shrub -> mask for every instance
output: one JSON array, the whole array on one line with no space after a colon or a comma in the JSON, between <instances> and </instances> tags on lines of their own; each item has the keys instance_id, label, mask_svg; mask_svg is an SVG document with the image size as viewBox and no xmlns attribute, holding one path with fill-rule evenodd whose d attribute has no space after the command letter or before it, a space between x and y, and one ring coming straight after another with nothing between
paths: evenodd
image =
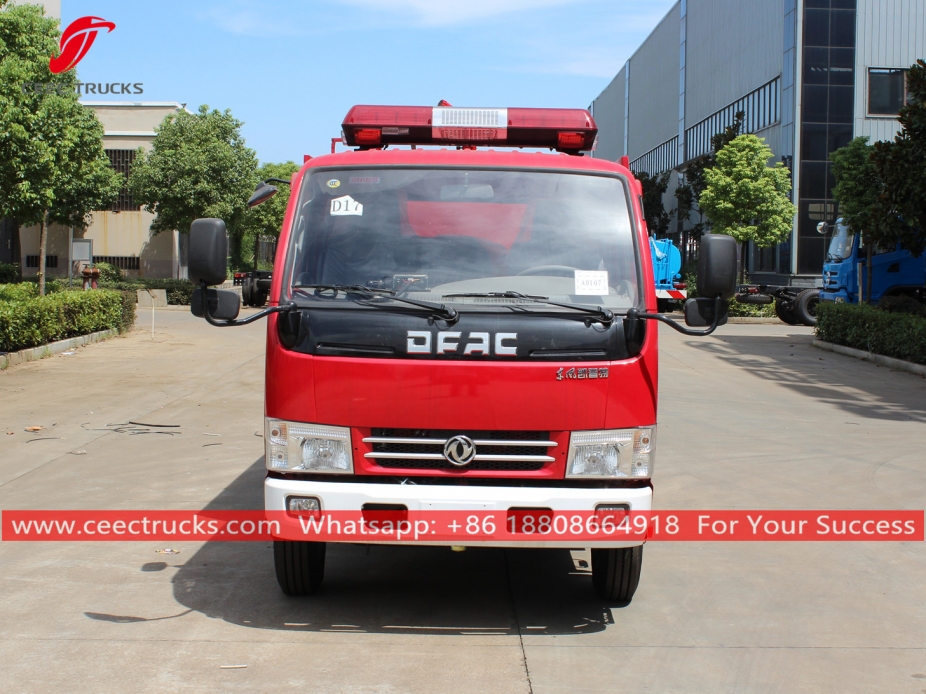
<instances>
[{"instance_id":1,"label":"shrub","mask_svg":"<svg viewBox=\"0 0 926 694\"><path fill-rule=\"evenodd\" d=\"M874 353L922 364L926 364L926 318L905 313L890 312L864 304L839 304L821 301L817 309L816 337L821 340Z\"/></svg>"},{"instance_id":2,"label":"shrub","mask_svg":"<svg viewBox=\"0 0 926 694\"><path fill-rule=\"evenodd\" d=\"M0 263L0 284L16 283L20 281L18 265L12 264Z\"/></svg>"},{"instance_id":3,"label":"shrub","mask_svg":"<svg viewBox=\"0 0 926 694\"><path fill-rule=\"evenodd\" d=\"M904 313L926 317L926 305L910 295L894 295L882 297L878 304L880 308L889 312Z\"/></svg>"},{"instance_id":4,"label":"shrub","mask_svg":"<svg viewBox=\"0 0 926 694\"><path fill-rule=\"evenodd\" d=\"M141 289L166 289L168 305L188 305L195 286L189 280L164 279L134 279L115 282L109 281L100 281L99 286L102 288L134 292Z\"/></svg>"},{"instance_id":5,"label":"shrub","mask_svg":"<svg viewBox=\"0 0 926 694\"><path fill-rule=\"evenodd\" d=\"M41 345L58 340L108 329L127 329L125 298L119 292L105 291L63 291L45 296L0 302L0 351L12 351Z\"/></svg>"},{"instance_id":6,"label":"shrub","mask_svg":"<svg viewBox=\"0 0 926 694\"><path fill-rule=\"evenodd\" d=\"M37 296L37 285L30 283L18 283L14 284L0 284L0 301L20 301L30 299Z\"/></svg>"},{"instance_id":7,"label":"shrub","mask_svg":"<svg viewBox=\"0 0 926 694\"><path fill-rule=\"evenodd\" d=\"M121 291L122 303L122 310L120 332L126 332L133 327L136 319L137 295L135 291Z\"/></svg>"},{"instance_id":8,"label":"shrub","mask_svg":"<svg viewBox=\"0 0 926 694\"><path fill-rule=\"evenodd\" d=\"M122 270L108 263L102 262L94 264L94 267L99 270L99 282L120 282L125 278Z\"/></svg>"}]
</instances>

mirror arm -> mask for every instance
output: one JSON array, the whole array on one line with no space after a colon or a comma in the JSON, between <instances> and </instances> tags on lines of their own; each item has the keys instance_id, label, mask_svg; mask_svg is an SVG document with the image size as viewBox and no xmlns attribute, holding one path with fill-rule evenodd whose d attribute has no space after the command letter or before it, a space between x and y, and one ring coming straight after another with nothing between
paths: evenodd
<instances>
[{"instance_id":1,"label":"mirror arm","mask_svg":"<svg viewBox=\"0 0 926 694\"><path fill-rule=\"evenodd\" d=\"M663 322L682 334L690 336L707 336L714 332L718 326L718 323L723 305L723 300L719 296L715 298L714 310L715 314L711 326L703 330L695 330L683 327L675 321L661 314L656 314L641 312L632 307L627 313L627 318L631 321L638 319L648 319Z\"/></svg>"},{"instance_id":2,"label":"mirror arm","mask_svg":"<svg viewBox=\"0 0 926 694\"><path fill-rule=\"evenodd\" d=\"M291 185L291 181L284 180L279 178L269 178L262 181L265 183L279 183L287 185Z\"/></svg>"},{"instance_id":3,"label":"mirror arm","mask_svg":"<svg viewBox=\"0 0 926 694\"><path fill-rule=\"evenodd\" d=\"M202 307L203 315L207 322L216 327L229 327L245 325L252 323L274 313L280 313L293 311L297 308L295 302L269 307L244 319L237 319L225 321L219 321L212 317L208 307L207 286L205 282L201 282L202 290L201 294L202 298Z\"/></svg>"}]
</instances>

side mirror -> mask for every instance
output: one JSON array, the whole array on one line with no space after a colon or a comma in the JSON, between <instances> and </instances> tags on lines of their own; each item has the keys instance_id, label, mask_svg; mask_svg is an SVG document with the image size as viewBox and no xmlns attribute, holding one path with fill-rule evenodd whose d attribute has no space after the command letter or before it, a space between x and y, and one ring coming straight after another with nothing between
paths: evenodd
<instances>
[{"instance_id":1,"label":"side mirror","mask_svg":"<svg viewBox=\"0 0 926 694\"><path fill-rule=\"evenodd\" d=\"M227 269L228 242L225 224L223 220L215 218L196 219L192 224L190 230L188 273L190 280L197 285L204 281L208 285L217 285L225 282Z\"/></svg>"},{"instance_id":2,"label":"side mirror","mask_svg":"<svg viewBox=\"0 0 926 694\"><path fill-rule=\"evenodd\" d=\"M816 229L819 234L824 235L827 233L827 226L826 222L822 221L816 225Z\"/></svg>"},{"instance_id":3,"label":"side mirror","mask_svg":"<svg viewBox=\"0 0 926 694\"><path fill-rule=\"evenodd\" d=\"M209 304L209 312L212 318L218 320L234 320L238 316L240 308L240 298L237 292L230 290L207 289L206 297ZM195 317L203 318L202 287L193 290L190 302L191 312Z\"/></svg>"},{"instance_id":4,"label":"side mirror","mask_svg":"<svg viewBox=\"0 0 926 694\"><path fill-rule=\"evenodd\" d=\"M264 181L260 181L256 186L254 191L247 202L247 207L252 208L268 200L276 194L279 190L274 186L270 185Z\"/></svg>"},{"instance_id":5,"label":"side mirror","mask_svg":"<svg viewBox=\"0 0 926 694\"><path fill-rule=\"evenodd\" d=\"M697 273L697 290L700 297L713 299L719 295L723 299L729 299L734 295L736 284L737 254L737 243L732 236L717 234L708 234L702 237L700 244Z\"/></svg>"},{"instance_id":6,"label":"side mirror","mask_svg":"<svg viewBox=\"0 0 926 694\"><path fill-rule=\"evenodd\" d=\"M712 325L714 320L716 299L710 298L697 298L686 300L684 308L686 325L693 327L707 327ZM722 325L727 323L728 309L728 305L726 301L721 301L721 314L716 324Z\"/></svg>"}]
</instances>

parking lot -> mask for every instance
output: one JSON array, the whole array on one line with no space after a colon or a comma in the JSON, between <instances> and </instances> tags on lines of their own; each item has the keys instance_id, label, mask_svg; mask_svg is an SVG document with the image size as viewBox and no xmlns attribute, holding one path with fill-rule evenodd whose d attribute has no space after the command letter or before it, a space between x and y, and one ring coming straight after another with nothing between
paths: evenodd
<instances>
[{"instance_id":1,"label":"parking lot","mask_svg":"<svg viewBox=\"0 0 926 694\"><path fill-rule=\"evenodd\" d=\"M641 584L630 606L606 605L592 590L587 551L472 549L457 554L446 548L338 546L329 549L325 585L315 597L287 599L277 587L269 543L153 543L149 542L17 543L0 544L0 658L4 691L222 691L405 692L725 691L788 692L853 691L926 692L926 547L921 543L651 543L645 547ZM232 330L215 330L181 310L158 310L153 337L144 310L133 333L0 373L0 509L262 509L263 322ZM659 509L926 509L926 380L813 348L810 328L736 323L707 338L687 338L662 327L655 499Z\"/></svg>"}]
</instances>

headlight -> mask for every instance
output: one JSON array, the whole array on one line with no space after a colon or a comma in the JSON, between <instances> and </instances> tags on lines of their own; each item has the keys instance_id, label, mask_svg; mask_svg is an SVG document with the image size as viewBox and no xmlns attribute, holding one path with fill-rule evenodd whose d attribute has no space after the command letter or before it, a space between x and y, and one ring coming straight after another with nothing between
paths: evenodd
<instances>
[{"instance_id":1,"label":"headlight","mask_svg":"<svg viewBox=\"0 0 926 694\"><path fill-rule=\"evenodd\" d=\"M265 426L266 465L269 470L283 471L306 471L339 474L353 474L353 469L349 428L266 419Z\"/></svg>"},{"instance_id":2,"label":"headlight","mask_svg":"<svg viewBox=\"0 0 926 694\"><path fill-rule=\"evenodd\" d=\"M566 477L650 478L653 472L654 460L655 426L647 428L572 432L570 439L566 470Z\"/></svg>"}]
</instances>

